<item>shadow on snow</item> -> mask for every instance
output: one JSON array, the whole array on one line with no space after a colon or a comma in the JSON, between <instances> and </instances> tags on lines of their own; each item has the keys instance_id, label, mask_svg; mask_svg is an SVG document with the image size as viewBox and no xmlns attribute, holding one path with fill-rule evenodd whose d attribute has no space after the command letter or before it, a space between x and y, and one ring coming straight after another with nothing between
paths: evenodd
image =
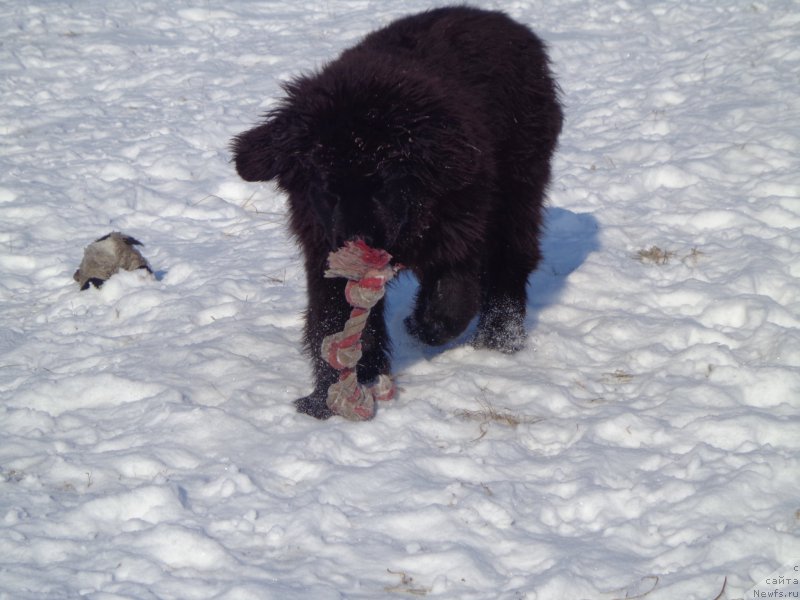
<instances>
[{"instance_id":1,"label":"shadow on snow","mask_svg":"<svg viewBox=\"0 0 800 600\"><path fill-rule=\"evenodd\" d=\"M599 224L592 213L575 213L567 209L548 207L545 212L545 227L541 241L543 257L537 270L529 276L526 328L531 333L537 325L539 313L544 309L558 302L569 275L583 264L589 255L599 248L598 235ZM465 332L455 340L441 347L426 347L410 337L405 331L403 320L411 311L418 284L415 277L408 273L402 273L390 287L387 298L386 316L390 334L394 346L393 361L393 371L397 374L421 358L430 359L448 349L467 343L475 333L476 318Z\"/></svg>"}]
</instances>

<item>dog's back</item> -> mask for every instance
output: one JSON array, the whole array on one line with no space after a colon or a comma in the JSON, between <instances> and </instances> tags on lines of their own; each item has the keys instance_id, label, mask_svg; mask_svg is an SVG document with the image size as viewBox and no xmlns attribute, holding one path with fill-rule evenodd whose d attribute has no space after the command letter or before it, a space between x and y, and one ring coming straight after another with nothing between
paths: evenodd
<instances>
[{"instance_id":1,"label":"dog's back","mask_svg":"<svg viewBox=\"0 0 800 600\"><path fill-rule=\"evenodd\" d=\"M438 80L440 85L457 87L454 93L463 98L468 96L489 123L494 137L501 140L518 135L536 139L538 143L555 141L561 129L562 115L557 98L557 87L550 71L545 45L531 30L502 13L462 6L441 8L403 18L369 35L359 44L344 54L340 60L350 60L348 54L358 54L361 62L368 55L384 55L400 63L402 68L423 73Z\"/></svg>"}]
</instances>

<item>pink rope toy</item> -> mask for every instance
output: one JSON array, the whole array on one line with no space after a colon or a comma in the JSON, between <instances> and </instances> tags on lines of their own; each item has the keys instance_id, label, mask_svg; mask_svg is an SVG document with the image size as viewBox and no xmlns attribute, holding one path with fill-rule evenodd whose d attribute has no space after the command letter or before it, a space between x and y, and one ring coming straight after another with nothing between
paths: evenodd
<instances>
[{"instance_id":1,"label":"pink rope toy","mask_svg":"<svg viewBox=\"0 0 800 600\"><path fill-rule=\"evenodd\" d=\"M322 356L339 374L339 380L329 387L326 404L334 413L354 421L371 419L375 412L375 401L390 400L395 396L396 388L391 376L381 374L373 385L367 387L357 381L356 366L362 355L361 336L366 324L370 311L385 294L385 286L402 267L390 265L391 255L386 251L372 248L362 241L347 241L342 248L328 255L328 268L323 275L327 278L343 277L348 279L345 289L345 296L352 309L343 331L324 337L322 344Z\"/></svg>"}]
</instances>

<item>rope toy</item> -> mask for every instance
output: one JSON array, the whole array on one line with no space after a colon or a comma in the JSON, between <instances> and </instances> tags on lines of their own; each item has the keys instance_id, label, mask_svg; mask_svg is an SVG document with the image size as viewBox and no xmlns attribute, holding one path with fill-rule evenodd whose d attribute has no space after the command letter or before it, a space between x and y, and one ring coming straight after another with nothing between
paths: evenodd
<instances>
[{"instance_id":1,"label":"rope toy","mask_svg":"<svg viewBox=\"0 0 800 600\"><path fill-rule=\"evenodd\" d=\"M371 419L375 412L375 401L389 400L394 397L396 390L394 382L389 375L380 374L375 383L368 386L358 382L356 367L362 355L361 337L371 309L384 297L386 285L402 267L390 265L391 255L386 251L372 248L361 240L347 241L343 247L328 255L328 268L323 275L327 278L343 277L348 279L345 289L345 297L353 308L343 330L325 337L322 342L322 355L326 362L339 372L339 380L329 387L326 402L331 411L349 420L358 421Z\"/></svg>"}]
</instances>

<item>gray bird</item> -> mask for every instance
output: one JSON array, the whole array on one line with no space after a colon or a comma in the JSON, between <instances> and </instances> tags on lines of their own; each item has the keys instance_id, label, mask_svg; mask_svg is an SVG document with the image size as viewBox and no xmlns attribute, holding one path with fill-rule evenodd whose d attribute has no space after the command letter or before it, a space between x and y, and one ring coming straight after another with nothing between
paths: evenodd
<instances>
[{"instance_id":1,"label":"gray bird","mask_svg":"<svg viewBox=\"0 0 800 600\"><path fill-rule=\"evenodd\" d=\"M98 288L110 277L121 269L128 270L144 269L152 274L152 270L147 261L135 247L143 244L134 238L118 232L112 232L98 239L85 248L83 260L73 276L74 280L78 282L81 290L86 290L92 285Z\"/></svg>"}]
</instances>

